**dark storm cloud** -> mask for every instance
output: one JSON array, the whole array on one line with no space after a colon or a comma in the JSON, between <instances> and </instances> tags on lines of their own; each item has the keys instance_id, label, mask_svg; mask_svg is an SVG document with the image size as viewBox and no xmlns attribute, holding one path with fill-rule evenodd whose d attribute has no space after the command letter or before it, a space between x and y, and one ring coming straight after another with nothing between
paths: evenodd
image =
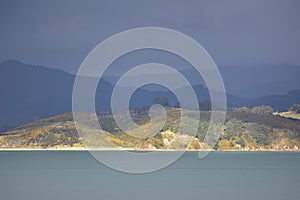
<instances>
[{"instance_id":1,"label":"dark storm cloud","mask_svg":"<svg viewBox=\"0 0 300 200\"><path fill-rule=\"evenodd\" d=\"M151 26L160 26L174 29L189 35L194 38L206 48L218 65L242 65L254 63L276 63L281 62L299 64L300 60L299 56L300 48L300 11L300 0L291 1L272 0L264 1L259 0L251 1L138 1L41 1L37 0L17 1L6 0L0 2L0 61L8 59L17 59L27 63L40 64L57 67L71 71L75 71L89 51L100 42L111 35L134 27Z\"/></svg>"}]
</instances>

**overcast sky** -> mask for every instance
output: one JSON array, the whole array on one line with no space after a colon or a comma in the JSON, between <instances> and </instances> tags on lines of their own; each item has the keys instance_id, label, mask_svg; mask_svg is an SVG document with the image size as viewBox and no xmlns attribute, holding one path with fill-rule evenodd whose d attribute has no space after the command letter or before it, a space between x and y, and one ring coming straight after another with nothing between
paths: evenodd
<instances>
[{"instance_id":1,"label":"overcast sky","mask_svg":"<svg viewBox=\"0 0 300 200\"><path fill-rule=\"evenodd\" d=\"M247 65L255 63L285 63L300 64L300 0L288 0L214 1L210 0L204 1L163 1L159 0L143 1L139 0L133 1L77 1L73 0L67 1L54 1L28 0L24 1L6 0L0 0L0 61L11 59L16 59L29 64L38 64L74 72L79 68L80 64L87 54L100 42L113 34L133 28L147 26L156 26L170 28L184 33L192 37L202 44L214 59L218 66L235 65Z\"/></svg>"}]
</instances>

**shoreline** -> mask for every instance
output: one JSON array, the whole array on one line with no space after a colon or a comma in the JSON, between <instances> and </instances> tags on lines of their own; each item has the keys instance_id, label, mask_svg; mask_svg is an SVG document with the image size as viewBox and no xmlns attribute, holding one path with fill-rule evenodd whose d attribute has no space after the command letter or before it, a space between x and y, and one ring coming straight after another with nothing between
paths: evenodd
<instances>
[{"instance_id":1,"label":"shoreline","mask_svg":"<svg viewBox=\"0 0 300 200\"><path fill-rule=\"evenodd\" d=\"M162 149L127 149L123 148L117 149L110 149L106 148L100 149L96 149L76 148L49 148L45 149L31 148L0 148L0 152L15 151L125 151L144 152L193 152L300 152L300 150L281 150L267 149L247 150L219 150L209 149L191 150L182 150Z\"/></svg>"}]
</instances>

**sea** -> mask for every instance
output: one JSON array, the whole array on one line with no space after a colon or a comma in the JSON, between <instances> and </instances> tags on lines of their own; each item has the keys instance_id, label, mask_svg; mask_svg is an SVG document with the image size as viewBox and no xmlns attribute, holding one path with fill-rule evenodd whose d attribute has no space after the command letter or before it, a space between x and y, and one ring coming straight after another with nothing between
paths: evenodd
<instances>
[{"instance_id":1,"label":"sea","mask_svg":"<svg viewBox=\"0 0 300 200\"><path fill-rule=\"evenodd\" d=\"M199 159L197 152L187 152L173 164L158 171L142 174L133 174L117 171L106 166L97 160L87 151L0 151L0 200L7 200L133 200L221 200L300 200L300 153L294 152L212 152L203 159ZM112 152L106 151L107 155Z\"/></svg>"}]
</instances>

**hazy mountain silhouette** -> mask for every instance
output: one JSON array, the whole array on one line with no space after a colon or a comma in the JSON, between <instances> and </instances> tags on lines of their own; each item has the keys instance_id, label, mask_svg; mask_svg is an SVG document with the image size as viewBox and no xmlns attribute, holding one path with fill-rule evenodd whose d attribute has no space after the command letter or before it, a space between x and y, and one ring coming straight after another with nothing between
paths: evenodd
<instances>
[{"instance_id":1,"label":"hazy mountain silhouette","mask_svg":"<svg viewBox=\"0 0 300 200\"><path fill-rule=\"evenodd\" d=\"M43 118L70 111L71 107L70 100L69 100L72 90L69 89L72 88L74 76L63 71L47 68L40 66L26 65L17 61L7 61L0 64L0 89L1 93L0 108L1 112L0 115L1 122L0 126L2 129L9 128L13 126L28 122L33 121L35 116Z\"/></svg>"},{"instance_id":2,"label":"hazy mountain silhouette","mask_svg":"<svg viewBox=\"0 0 300 200\"><path fill-rule=\"evenodd\" d=\"M13 60L0 63L0 91L1 95L0 104L0 130L8 129L37 119L44 118L67 112L71 112L72 104L72 89L75 76L64 71L35 65L29 65ZM275 109L284 110L289 106L295 103L299 103L300 97L300 90L294 90L285 95L273 95L261 97L257 99L251 99L241 98L228 94L227 97L229 107L239 106L270 105ZM151 105L155 97L162 96L168 97L171 104L175 104L177 100L172 92L164 90L144 87L136 91L131 100L130 105L131 108ZM96 108L101 110L110 111L110 101L111 93L114 88L112 84L107 81L102 79L97 90L102 92L97 92L96 97ZM209 99L209 95L207 89L202 85L197 85L193 87L197 94L199 102L204 101ZM179 88L177 92L184 92L185 88Z\"/></svg>"},{"instance_id":3,"label":"hazy mountain silhouette","mask_svg":"<svg viewBox=\"0 0 300 200\"><path fill-rule=\"evenodd\" d=\"M300 65L286 64L282 64L257 64L249 66L228 66L220 68L221 73L226 87L227 91L228 92L236 96L248 98L256 98L268 95L282 95L287 93L291 90L299 89L300 85Z\"/></svg>"},{"instance_id":4,"label":"hazy mountain silhouette","mask_svg":"<svg viewBox=\"0 0 300 200\"><path fill-rule=\"evenodd\" d=\"M288 93L289 91L299 89L300 85L300 66L293 64L286 64L258 64L238 66L220 66L219 69L221 73L225 86L227 92L236 96L246 98L257 98L268 95L283 95ZM179 69L180 73L186 76L192 85L198 85L200 84L205 85L205 83L201 76L194 70L182 63L185 68ZM118 78L118 74L111 74L105 78L111 83L114 84ZM169 78L164 74L158 74L157 76L160 78ZM132 79L139 78L136 76L132 76ZM150 76L152 75L145 74L142 76Z\"/></svg>"}]
</instances>

